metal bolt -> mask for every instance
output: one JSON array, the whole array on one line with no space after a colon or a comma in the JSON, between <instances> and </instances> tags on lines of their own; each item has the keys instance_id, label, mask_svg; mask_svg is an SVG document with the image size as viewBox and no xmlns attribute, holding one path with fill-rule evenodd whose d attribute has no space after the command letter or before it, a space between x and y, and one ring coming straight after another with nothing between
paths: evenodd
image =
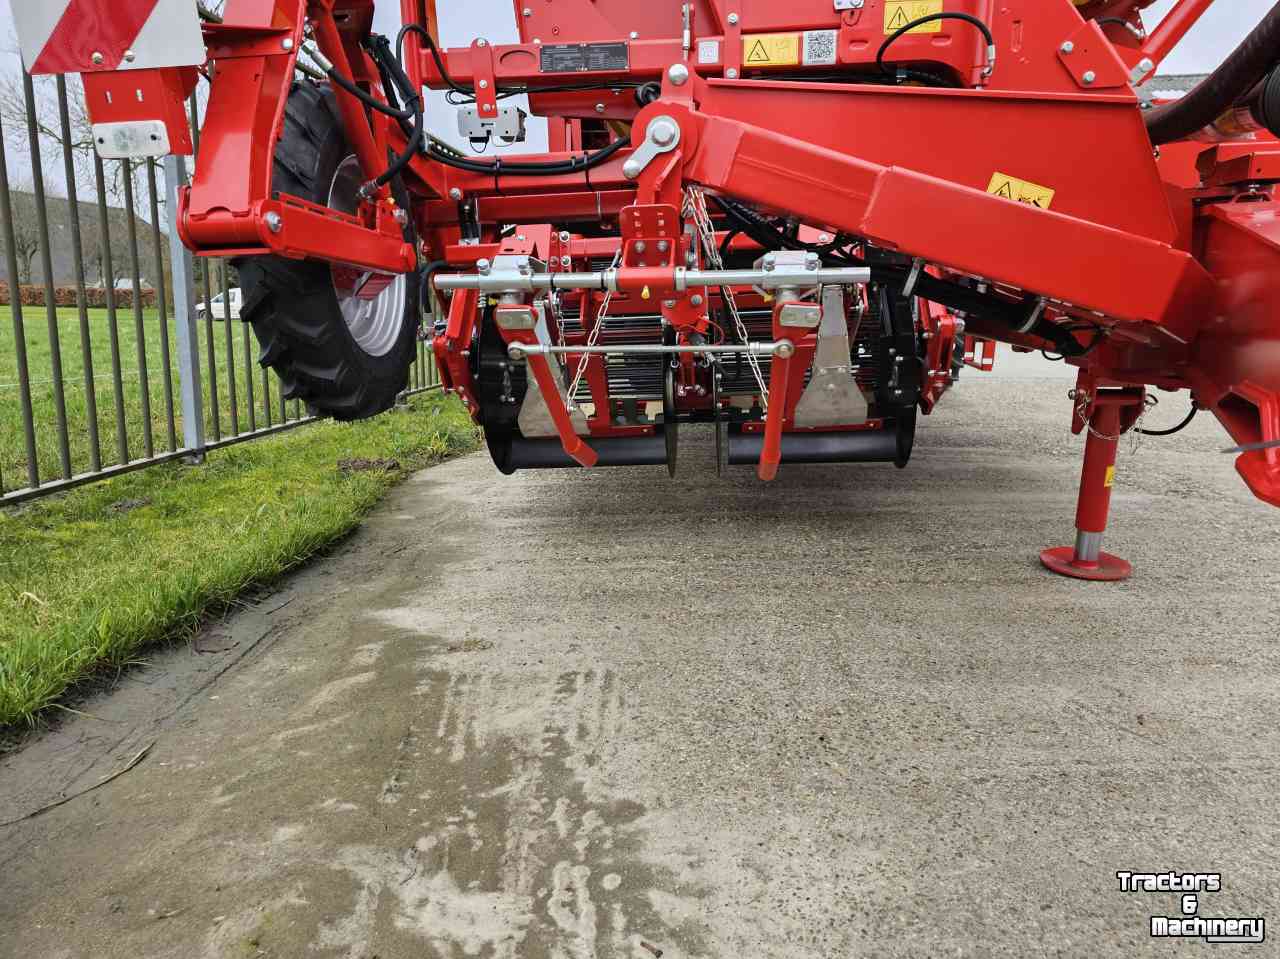
<instances>
[{"instance_id":1,"label":"metal bolt","mask_svg":"<svg viewBox=\"0 0 1280 959\"><path fill-rule=\"evenodd\" d=\"M733 68L729 68L726 72L726 77L729 79L735 79L738 77L738 73L737 69Z\"/></svg>"},{"instance_id":2,"label":"metal bolt","mask_svg":"<svg viewBox=\"0 0 1280 959\"><path fill-rule=\"evenodd\" d=\"M669 309L673 309L677 306L677 301L673 299L663 301L663 307Z\"/></svg>"},{"instance_id":3,"label":"metal bolt","mask_svg":"<svg viewBox=\"0 0 1280 959\"><path fill-rule=\"evenodd\" d=\"M489 259L485 258L480 258L476 264L478 272L484 275L488 275L491 267L491 263Z\"/></svg>"},{"instance_id":4,"label":"metal bolt","mask_svg":"<svg viewBox=\"0 0 1280 959\"><path fill-rule=\"evenodd\" d=\"M92 62L96 65L101 65L105 59L104 55L100 52L96 51L92 53L91 58Z\"/></svg>"},{"instance_id":5,"label":"metal bolt","mask_svg":"<svg viewBox=\"0 0 1280 959\"><path fill-rule=\"evenodd\" d=\"M639 35L638 31L631 31L629 35L631 40L635 40L639 38Z\"/></svg>"},{"instance_id":6,"label":"metal bolt","mask_svg":"<svg viewBox=\"0 0 1280 959\"><path fill-rule=\"evenodd\" d=\"M393 215L397 223L402 227L406 226L409 220L408 213L403 209L397 209L395 210Z\"/></svg>"},{"instance_id":7,"label":"metal bolt","mask_svg":"<svg viewBox=\"0 0 1280 959\"><path fill-rule=\"evenodd\" d=\"M1074 43L1068 40L1061 44L1060 52L1064 54L1071 54L1074 50Z\"/></svg>"},{"instance_id":8,"label":"metal bolt","mask_svg":"<svg viewBox=\"0 0 1280 959\"><path fill-rule=\"evenodd\" d=\"M665 253L669 250L670 246L669 242L665 240L662 240L658 242L657 248L659 253Z\"/></svg>"},{"instance_id":9,"label":"metal bolt","mask_svg":"<svg viewBox=\"0 0 1280 959\"><path fill-rule=\"evenodd\" d=\"M532 12L531 8L525 7L522 11L522 15L525 17L529 17L532 16Z\"/></svg>"},{"instance_id":10,"label":"metal bolt","mask_svg":"<svg viewBox=\"0 0 1280 959\"><path fill-rule=\"evenodd\" d=\"M565 243L569 242L571 237L570 233L567 231L561 231L559 234L559 240Z\"/></svg>"},{"instance_id":11,"label":"metal bolt","mask_svg":"<svg viewBox=\"0 0 1280 959\"><path fill-rule=\"evenodd\" d=\"M478 85L480 89L487 89L489 84L487 80L481 79Z\"/></svg>"},{"instance_id":12,"label":"metal bolt","mask_svg":"<svg viewBox=\"0 0 1280 959\"><path fill-rule=\"evenodd\" d=\"M653 122L649 127L648 136L653 143L661 147L669 147L674 143L679 133L679 129L673 121L664 117Z\"/></svg>"},{"instance_id":13,"label":"metal bolt","mask_svg":"<svg viewBox=\"0 0 1280 959\"><path fill-rule=\"evenodd\" d=\"M283 222L281 216L275 212L269 212L264 216L264 221L271 232L276 234L280 233L283 227Z\"/></svg>"},{"instance_id":14,"label":"metal bolt","mask_svg":"<svg viewBox=\"0 0 1280 959\"><path fill-rule=\"evenodd\" d=\"M1084 72L1082 78L1083 82L1087 85L1094 83L1096 79L1096 73L1091 70Z\"/></svg>"},{"instance_id":15,"label":"metal bolt","mask_svg":"<svg viewBox=\"0 0 1280 959\"><path fill-rule=\"evenodd\" d=\"M450 189L449 194L450 199L457 201L461 201L463 194L460 188L455 187Z\"/></svg>"},{"instance_id":16,"label":"metal bolt","mask_svg":"<svg viewBox=\"0 0 1280 959\"><path fill-rule=\"evenodd\" d=\"M670 66L667 72L668 78L673 85L677 86L681 86L686 83L689 77L689 70L684 64L678 63Z\"/></svg>"},{"instance_id":17,"label":"metal bolt","mask_svg":"<svg viewBox=\"0 0 1280 959\"><path fill-rule=\"evenodd\" d=\"M126 50L124 54L124 60L131 63L137 58L133 50Z\"/></svg>"},{"instance_id":18,"label":"metal bolt","mask_svg":"<svg viewBox=\"0 0 1280 959\"><path fill-rule=\"evenodd\" d=\"M291 38L284 38L281 43L282 49L286 51L291 51L294 47L294 40Z\"/></svg>"},{"instance_id":19,"label":"metal bolt","mask_svg":"<svg viewBox=\"0 0 1280 959\"><path fill-rule=\"evenodd\" d=\"M567 269L571 266L572 262L570 257L566 255L560 258L560 263L561 267Z\"/></svg>"},{"instance_id":20,"label":"metal bolt","mask_svg":"<svg viewBox=\"0 0 1280 959\"><path fill-rule=\"evenodd\" d=\"M602 103L597 103L595 106L595 111L601 114L605 112L605 105Z\"/></svg>"},{"instance_id":21,"label":"metal bolt","mask_svg":"<svg viewBox=\"0 0 1280 959\"><path fill-rule=\"evenodd\" d=\"M704 303L704 298L701 294L696 294L691 297L691 304L696 307L700 306Z\"/></svg>"},{"instance_id":22,"label":"metal bolt","mask_svg":"<svg viewBox=\"0 0 1280 959\"><path fill-rule=\"evenodd\" d=\"M481 38L476 41L476 45L479 47L487 47L487 40Z\"/></svg>"},{"instance_id":23,"label":"metal bolt","mask_svg":"<svg viewBox=\"0 0 1280 959\"><path fill-rule=\"evenodd\" d=\"M737 25L739 22L739 15L736 13L730 13L727 18L729 25Z\"/></svg>"},{"instance_id":24,"label":"metal bolt","mask_svg":"<svg viewBox=\"0 0 1280 959\"><path fill-rule=\"evenodd\" d=\"M645 252L647 248L645 241L639 240L634 243L634 251L641 254Z\"/></svg>"},{"instance_id":25,"label":"metal bolt","mask_svg":"<svg viewBox=\"0 0 1280 959\"><path fill-rule=\"evenodd\" d=\"M830 243L831 239L830 235L826 233L820 233L818 237L818 242L824 244Z\"/></svg>"}]
</instances>

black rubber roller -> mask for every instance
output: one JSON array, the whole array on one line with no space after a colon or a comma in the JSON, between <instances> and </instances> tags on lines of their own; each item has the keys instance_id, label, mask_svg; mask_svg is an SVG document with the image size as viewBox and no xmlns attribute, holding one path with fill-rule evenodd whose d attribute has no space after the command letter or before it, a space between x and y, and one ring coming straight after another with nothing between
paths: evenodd
<instances>
[{"instance_id":1,"label":"black rubber roller","mask_svg":"<svg viewBox=\"0 0 1280 959\"><path fill-rule=\"evenodd\" d=\"M783 433L781 447L781 463L810 463L895 462L900 459L898 430L877 430ZM732 465L753 465L759 462L763 443L763 434L731 430L728 440L728 462Z\"/></svg>"}]
</instances>

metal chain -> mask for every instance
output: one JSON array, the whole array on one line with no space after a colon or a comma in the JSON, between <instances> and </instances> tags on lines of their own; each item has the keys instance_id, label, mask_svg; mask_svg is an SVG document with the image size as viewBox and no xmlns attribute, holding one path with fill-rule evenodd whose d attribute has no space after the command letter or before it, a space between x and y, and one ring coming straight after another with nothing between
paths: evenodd
<instances>
[{"instance_id":1,"label":"metal chain","mask_svg":"<svg viewBox=\"0 0 1280 959\"><path fill-rule=\"evenodd\" d=\"M1089 433L1098 439L1110 442L1120 440L1124 433L1114 436L1105 435L1094 428L1088 413L1092 397L1088 390L1072 390L1067 395L1074 400L1076 413ZM1144 436L1139 430L1146 416L1158 403L1158 398L1150 394L1145 394L1142 411L1128 431L1130 438L1129 455L1137 454Z\"/></svg>"},{"instance_id":2,"label":"metal chain","mask_svg":"<svg viewBox=\"0 0 1280 959\"><path fill-rule=\"evenodd\" d=\"M692 216L707 263L715 270L722 270L724 266L715 239L714 227L706 204L705 195L700 188L691 187L686 191L685 216ZM736 303L736 298L731 288L722 285L720 291L732 317L738 337L745 348L749 341L749 335ZM759 390L763 409L767 412L769 395L763 374L757 358L748 351L746 356Z\"/></svg>"},{"instance_id":3,"label":"metal chain","mask_svg":"<svg viewBox=\"0 0 1280 959\"><path fill-rule=\"evenodd\" d=\"M613 291L608 289L604 296L593 327L588 336L587 347L595 346L604 325L612 299ZM568 408L571 413L577 410L575 398L578 386L586 370L590 356L589 352L580 355L576 371L568 391ZM614 269L619 265L621 258L621 248L615 254L610 269Z\"/></svg>"}]
</instances>

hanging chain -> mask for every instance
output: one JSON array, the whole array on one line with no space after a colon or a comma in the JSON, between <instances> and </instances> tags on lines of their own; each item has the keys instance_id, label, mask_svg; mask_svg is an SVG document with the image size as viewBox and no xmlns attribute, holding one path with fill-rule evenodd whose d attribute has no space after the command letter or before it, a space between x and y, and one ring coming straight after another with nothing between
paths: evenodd
<instances>
[{"instance_id":1,"label":"hanging chain","mask_svg":"<svg viewBox=\"0 0 1280 959\"><path fill-rule=\"evenodd\" d=\"M613 290L607 290L604 296L593 327L588 336L587 347L595 346L605 323L613 294ZM577 410L575 398L578 386L586 370L591 355L583 352L580 356L575 373L568 391L568 408L571 413ZM616 269L621 259L621 249L619 249L612 262L610 269Z\"/></svg>"},{"instance_id":2,"label":"hanging chain","mask_svg":"<svg viewBox=\"0 0 1280 959\"><path fill-rule=\"evenodd\" d=\"M715 270L723 270L724 266L715 238L714 226L707 208L704 192L699 188L691 187L686 191L685 215L692 218L700 240L706 262ZM731 288L723 285L720 289L722 297L730 312L738 336L745 349L749 344L749 335L736 303L736 298ZM746 356L759 390L763 409L767 412L768 402L768 389L758 359L748 350Z\"/></svg>"},{"instance_id":3,"label":"hanging chain","mask_svg":"<svg viewBox=\"0 0 1280 959\"><path fill-rule=\"evenodd\" d=\"M1101 440L1110 442L1119 441L1125 432L1130 435L1130 455L1136 454L1142 443L1143 435L1139 430L1146 416L1159 402L1158 398L1151 394L1144 394L1142 410L1129 430L1113 436L1104 434L1093 427L1089 413L1089 408L1094 397L1086 390L1073 390L1069 391L1069 396L1075 403L1076 414L1084 424L1088 433Z\"/></svg>"}]
</instances>

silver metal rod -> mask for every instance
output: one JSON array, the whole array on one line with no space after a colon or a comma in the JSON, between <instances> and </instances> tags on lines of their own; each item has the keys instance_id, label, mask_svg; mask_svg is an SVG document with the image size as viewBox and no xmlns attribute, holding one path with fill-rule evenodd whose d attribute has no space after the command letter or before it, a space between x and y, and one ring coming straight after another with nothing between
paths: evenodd
<instances>
[{"instance_id":1,"label":"silver metal rod","mask_svg":"<svg viewBox=\"0 0 1280 959\"><path fill-rule=\"evenodd\" d=\"M732 355L750 354L757 356L776 356L786 358L794 354L794 345L789 339L775 342L751 342L745 345L691 345L629 344L598 346L583 346L513 343L508 348L509 358L519 361L530 355L658 355L691 354Z\"/></svg>"},{"instance_id":2,"label":"silver metal rod","mask_svg":"<svg viewBox=\"0 0 1280 959\"><path fill-rule=\"evenodd\" d=\"M181 187L186 185L186 162L184 157L168 156L164 161L170 254L173 283L175 328L184 447L191 451L192 460L197 462L203 459L206 441L199 347L199 333L193 300L194 289L193 260L191 252L182 244L177 227L178 197Z\"/></svg>"},{"instance_id":3,"label":"silver metal rod","mask_svg":"<svg viewBox=\"0 0 1280 959\"><path fill-rule=\"evenodd\" d=\"M678 268L674 272L674 288L679 291L695 288L711 288L731 286L757 286L767 290L787 287L806 288L822 285L862 285L870 282L869 268L853 267L808 269L788 266L769 270L758 269L736 270L694 270ZM436 274L433 281L439 291L474 290L490 293L517 292L531 292L545 289L618 291L618 269L587 273L521 273L514 270L493 270L487 273L465 274Z\"/></svg>"}]
</instances>

